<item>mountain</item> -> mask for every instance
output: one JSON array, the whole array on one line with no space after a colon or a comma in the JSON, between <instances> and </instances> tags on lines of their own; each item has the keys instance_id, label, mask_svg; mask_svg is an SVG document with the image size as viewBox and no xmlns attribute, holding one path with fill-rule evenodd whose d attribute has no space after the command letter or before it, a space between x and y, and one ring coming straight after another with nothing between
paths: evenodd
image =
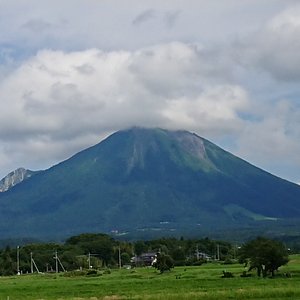
<instances>
[{"instance_id":1,"label":"mountain","mask_svg":"<svg viewBox=\"0 0 300 300\"><path fill-rule=\"evenodd\" d=\"M71 158L33 176L0 195L0 236L5 237L32 237L36 238L55 237L63 237L85 232L111 232L141 236L173 234L207 234L221 232L233 232L243 230L270 230L297 223L300 218L300 186L274 176L223 150L207 140L187 131L171 131L160 129L133 128L114 133L102 142L75 155Z\"/></svg>"},{"instance_id":2,"label":"mountain","mask_svg":"<svg viewBox=\"0 0 300 300\"><path fill-rule=\"evenodd\" d=\"M4 192L8 190L14 186L18 184L32 176L32 175L36 173L36 171L33 171L22 168L19 168L11 172L0 181L0 192Z\"/></svg>"}]
</instances>

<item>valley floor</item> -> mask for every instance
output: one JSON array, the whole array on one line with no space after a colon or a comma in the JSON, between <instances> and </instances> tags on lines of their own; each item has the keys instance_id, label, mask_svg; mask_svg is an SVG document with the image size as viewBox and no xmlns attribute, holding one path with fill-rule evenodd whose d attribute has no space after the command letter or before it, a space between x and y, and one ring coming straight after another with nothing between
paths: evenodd
<instances>
[{"instance_id":1,"label":"valley floor","mask_svg":"<svg viewBox=\"0 0 300 300\"><path fill-rule=\"evenodd\" d=\"M288 265L281 268L275 278L257 278L253 272L253 277L241 278L240 274L244 271L244 267L238 264L228 265L223 265L219 263L209 263L195 267L176 267L170 272L161 274L152 268L141 268L103 271L97 276L76 276L72 273L25 275L0 278L0 300L31 300L35 299L54 300L64 300L133 299L162 299L166 300L171 299L253 299L257 300L264 299L300 299L300 255L290 256L290 261ZM234 278L221 278L223 271L233 272ZM292 277L286 277L287 272Z\"/></svg>"}]
</instances>

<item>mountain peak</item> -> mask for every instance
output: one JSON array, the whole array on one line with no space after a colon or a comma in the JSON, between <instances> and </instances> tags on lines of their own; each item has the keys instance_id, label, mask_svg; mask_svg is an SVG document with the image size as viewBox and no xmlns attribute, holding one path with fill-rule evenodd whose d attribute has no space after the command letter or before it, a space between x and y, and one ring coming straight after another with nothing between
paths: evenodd
<instances>
[{"instance_id":1,"label":"mountain peak","mask_svg":"<svg viewBox=\"0 0 300 300\"><path fill-rule=\"evenodd\" d=\"M130 171L135 167L145 168L145 157L155 159L155 163L158 165L163 165L163 161L159 162L160 158L165 161L171 160L182 167L184 166L196 169L210 170L216 168L209 159L207 155L204 143L204 139L190 132L182 130L169 130L158 128L150 128L135 127L122 131L116 133L121 141L121 136L128 141L128 170Z\"/></svg>"},{"instance_id":2,"label":"mountain peak","mask_svg":"<svg viewBox=\"0 0 300 300\"><path fill-rule=\"evenodd\" d=\"M116 132L98 144L76 154L71 158L33 176L16 186L7 193L0 193L0 234L5 237L18 236L45 237L54 236L58 231L61 236L68 236L84 232L108 232L112 231L127 232L141 236L145 233L167 234L198 233L206 234L222 230L246 228L258 228L264 223L267 227L271 223L288 222L292 220L300 220L300 187L270 174L231 154L198 135L182 130L173 131L158 128L152 129L136 127Z\"/></svg>"},{"instance_id":3,"label":"mountain peak","mask_svg":"<svg viewBox=\"0 0 300 300\"><path fill-rule=\"evenodd\" d=\"M11 172L3 178L0 182L0 192L4 192L10 189L16 185L27 179L33 175L34 171L28 170L22 167Z\"/></svg>"}]
</instances>

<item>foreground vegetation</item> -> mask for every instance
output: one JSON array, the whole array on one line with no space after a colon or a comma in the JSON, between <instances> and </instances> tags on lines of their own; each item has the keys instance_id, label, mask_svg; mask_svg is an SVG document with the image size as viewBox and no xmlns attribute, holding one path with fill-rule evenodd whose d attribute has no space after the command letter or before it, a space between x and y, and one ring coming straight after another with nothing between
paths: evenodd
<instances>
[{"instance_id":1,"label":"foreground vegetation","mask_svg":"<svg viewBox=\"0 0 300 300\"><path fill-rule=\"evenodd\" d=\"M199 266L175 267L172 271L161 274L153 268L144 267L132 269L104 269L96 274L85 274L81 272L73 272L54 274L25 275L0 278L0 299L7 300L27 299L64 300L73 300L124 299L256 299L300 299L300 255L292 255L289 264L281 268L274 278L258 278L255 272L251 273L252 277L240 277L245 267L239 264L226 265L214 262L207 263ZM234 278L221 278L224 270L233 274Z\"/></svg>"},{"instance_id":2,"label":"foreground vegetation","mask_svg":"<svg viewBox=\"0 0 300 300\"><path fill-rule=\"evenodd\" d=\"M59 300L140 299L276 299L300 299L300 255L288 255L291 251L281 242L260 237L250 241L238 247L227 242L215 241L206 238L197 240L166 238L149 241L137 241L133 243L117 241L105 234L83 234L69 238L64 244L31 244L11 248L7 247L0 252L0 300L17 300L22 299ZM151 260L140 260L144 257L149 258L151 252ZM58 272L63 270L68 272Z\"/></svg>"},{"instance_id":3,"label":"foreground vegetation","mask_svg":"<svg viewBox=\"0 0 300 300\"><path fill-rule=\"evenodd\" d=\"M105 234L82 234L80 235L71 237L62 244L50 243L45 243L29 244L18 247L6 247L0 251L0 275L13 275L17 273L17 269L24 274L32 272L32 268L41 272L56 271L56 261L54 258L57 254L61 264L57 265L61 270L63 266L67 271L89 268L89 264L95 268L107 267L112 268L117 267L121 258L122 265L130 264L132 256L138 256L143 253L148 252L156 253L162 252L170 256L176 265L188 265L199 264L199 254L197 258L196 252L204 253L211 258L217 258L222 260L235 258L237 252L235 247L228 242L220 241L215 241L207 238L194 240L188 239L162 238L157 240L145 241L137 241L133 243L125 241L118 241ZM19 268L17 264L17 256L19 260ZM32 264L32 258L36 264ZM139 266L143 265L139 262Z\"/></svg>"}]
</instances>

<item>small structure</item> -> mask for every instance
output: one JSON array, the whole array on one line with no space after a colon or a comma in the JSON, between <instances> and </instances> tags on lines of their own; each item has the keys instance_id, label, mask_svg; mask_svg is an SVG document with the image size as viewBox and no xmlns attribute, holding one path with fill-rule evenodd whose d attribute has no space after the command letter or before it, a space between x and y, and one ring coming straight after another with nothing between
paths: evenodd
<instances>
[{"instance_id":1,"label":"small structure","mask_svg":"<svg viewBox=\"0 0 300 300\"><path fill-rule=\"evenodd\" d=\"M211 257L207 254L203 252L196 252L196 257L199 261L199 259L210 261L208 260L211 260Z\"/></svg>"},{"instance_id":2,"label":"small structure","mask_svg":"<svg viewBox=\"0 0 300 300\"><path fill-rule=\"evenodd\" d=\"M146 252L148 253L143 253L139 256L135 256L131 258L131 262L133 266L152 266L153 264L156 260L157 256L157 252Z\"/></svg>"}]
</instances>

